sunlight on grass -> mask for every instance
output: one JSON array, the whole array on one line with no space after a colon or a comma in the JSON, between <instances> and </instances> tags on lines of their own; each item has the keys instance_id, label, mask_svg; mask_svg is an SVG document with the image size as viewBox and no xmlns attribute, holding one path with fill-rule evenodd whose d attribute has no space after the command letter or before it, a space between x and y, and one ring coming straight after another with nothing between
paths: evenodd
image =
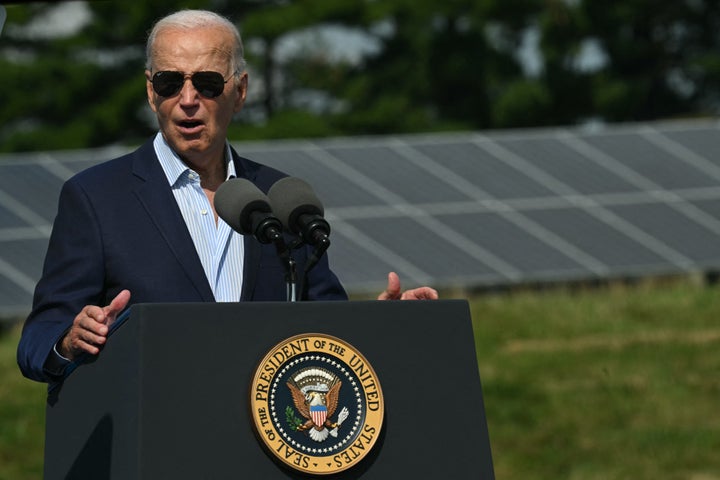
<instances>
[{"instance_id":1,"label":"sunlight on grass","mask_svg":"<svg viewBox=\"0 0 720 480\"><path fill-rule=\"evenodd\" d=\"M473 303L473 318L496 476L503 479L720 479L720 418L716 414L720 388L720 291L686 284L659 288L620 288L583 292L522 293L483 298Z\"/></svg>"},{"instance_id":2,"label":"sunlight on grass","mask_svg":"<svg viewBox=\"0 0 720 480\"><path fill-rule=\"evenodd\" d=\"M28 380L21 375L15 360L16 349L21 329L16 327L0 335L0 479L14 480L37 479L42 478L46 385Z\"/></svg>"}]
</instances>

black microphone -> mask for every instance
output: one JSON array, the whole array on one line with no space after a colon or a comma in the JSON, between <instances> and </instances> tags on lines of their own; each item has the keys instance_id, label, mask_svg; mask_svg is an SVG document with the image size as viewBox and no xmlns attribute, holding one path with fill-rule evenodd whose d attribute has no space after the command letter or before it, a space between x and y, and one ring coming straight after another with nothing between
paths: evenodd
<instances>
[{"instance_id":1,"label":"black microphone","mask_svg":"<svg viewBox=\"0 0 720 480\"><path fill-rule=\"evenodd\" d=\"M249 180L241 178L234 178L226 181L217 189L214 199L215 208L219 216L236 231L244 235L253 235L260 243L269 244L282 237L282 223L272 214L272 209L267 196Z\"/></svg>"},{"instance_id":2,"label":"black microphone","mask_svg":"<svg viewBox=\"0 0 720 480\"><path fill-rule=\"evenodd\" d=\"M308 245L328 247L329 243L330 226L323 217L324 211L322 204L309 184L299 178L291 177L286 177L274 183L268 192L268 197L272 206L272 210L287 230L300 236Z\"/></svg>"}]
</instances>

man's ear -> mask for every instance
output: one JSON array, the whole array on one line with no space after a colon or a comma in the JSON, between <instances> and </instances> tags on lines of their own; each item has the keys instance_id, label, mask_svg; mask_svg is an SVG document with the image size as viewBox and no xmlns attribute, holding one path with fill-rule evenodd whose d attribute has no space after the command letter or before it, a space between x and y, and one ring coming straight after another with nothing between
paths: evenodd
<instances>
[{"instance_id":1,"label":"man's ear","mask_svg":"<svg viewBox=\"0 0 720 480\"><path fill-rule=\"evenodd\" d=\"M156 106L154 101L155 97L155 93L153 89L151 72L149 70L145 70L146 84L146 88L147 100L153 112L156 112Z\"/></svg>"},{"instance_id":2,"label":"man's ear","mask_svg":"<svg viewBox=\"0 0 720 480\"><path fill-rule=\"evenodd\" d=\"M248 76L247 72L243 72L240 77L237 81L236 87L238 91L237 99L235 105L234 112L237 113L241 110L244 104L246 98L248 85Z\"/></svg>"}]
</instances>

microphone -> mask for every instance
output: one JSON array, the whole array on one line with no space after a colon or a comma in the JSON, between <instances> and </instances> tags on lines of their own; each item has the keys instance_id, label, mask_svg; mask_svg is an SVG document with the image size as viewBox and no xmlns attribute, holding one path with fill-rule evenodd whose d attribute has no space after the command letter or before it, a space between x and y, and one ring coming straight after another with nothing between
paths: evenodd
<instances>
[{"instance_id":1,"label":"microphone","mask_svg":"<svg viewBox=\"0 0 720 480\"><path fill-rule=\"evenodd\" d=\"M282 223L272 214L272 209L267 196L249 180L241 178L234 178L226 181L217 189L214 199L215 208L219 216L234 230L244 235L252 235L261 243L268 244L280 239L282 235Z\"/></svg>"},{"instance_id":2,"label":"microphone","mask_svg":"<svg viewBox=\"0 0 720 480\"><path fill-rule=\"evenodd\" d=\"M273 210L282 224L287 230L300 236L305 243L326 249L329 244L330 225L323 217L324 211L322 204L309 184L299 178L291 177L286 177L274 183L268 192L268 197Z\"/></svg>"}]
</instances>

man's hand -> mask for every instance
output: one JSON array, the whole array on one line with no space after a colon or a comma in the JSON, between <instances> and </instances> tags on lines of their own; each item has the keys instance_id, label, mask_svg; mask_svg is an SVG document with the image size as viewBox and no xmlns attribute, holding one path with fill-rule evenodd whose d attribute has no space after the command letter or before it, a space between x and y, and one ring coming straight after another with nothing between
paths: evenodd
<instances>
[{"instance_id":1,"label":"man's hand","mask_svg":"<svg viewBox=\"0 0 720 480\"><path fill-rule=\"evenodd\" d=\"M378 300L436 300L440 297L435 289L425 286L401 292L401 286L399 276L394 272L390 272L388 275L388 285L385 291L378 296Z\"/></svg>"},{"instance_id":2,"label":"man's hand","mask_svg":"<svg viewBox=\"0 0 720 480\"><path fill-rule=\"evenodd\" d=\"M84 352L94 355L100 353L100 348L106 341L110 325L114 322L118 315L127 305L131 296L129 290L122 290L107 306L103 307L88 305L76 316L70 329L59 345L59 353L64 357L71 360Z\"/></svg>"}]
</instances>

